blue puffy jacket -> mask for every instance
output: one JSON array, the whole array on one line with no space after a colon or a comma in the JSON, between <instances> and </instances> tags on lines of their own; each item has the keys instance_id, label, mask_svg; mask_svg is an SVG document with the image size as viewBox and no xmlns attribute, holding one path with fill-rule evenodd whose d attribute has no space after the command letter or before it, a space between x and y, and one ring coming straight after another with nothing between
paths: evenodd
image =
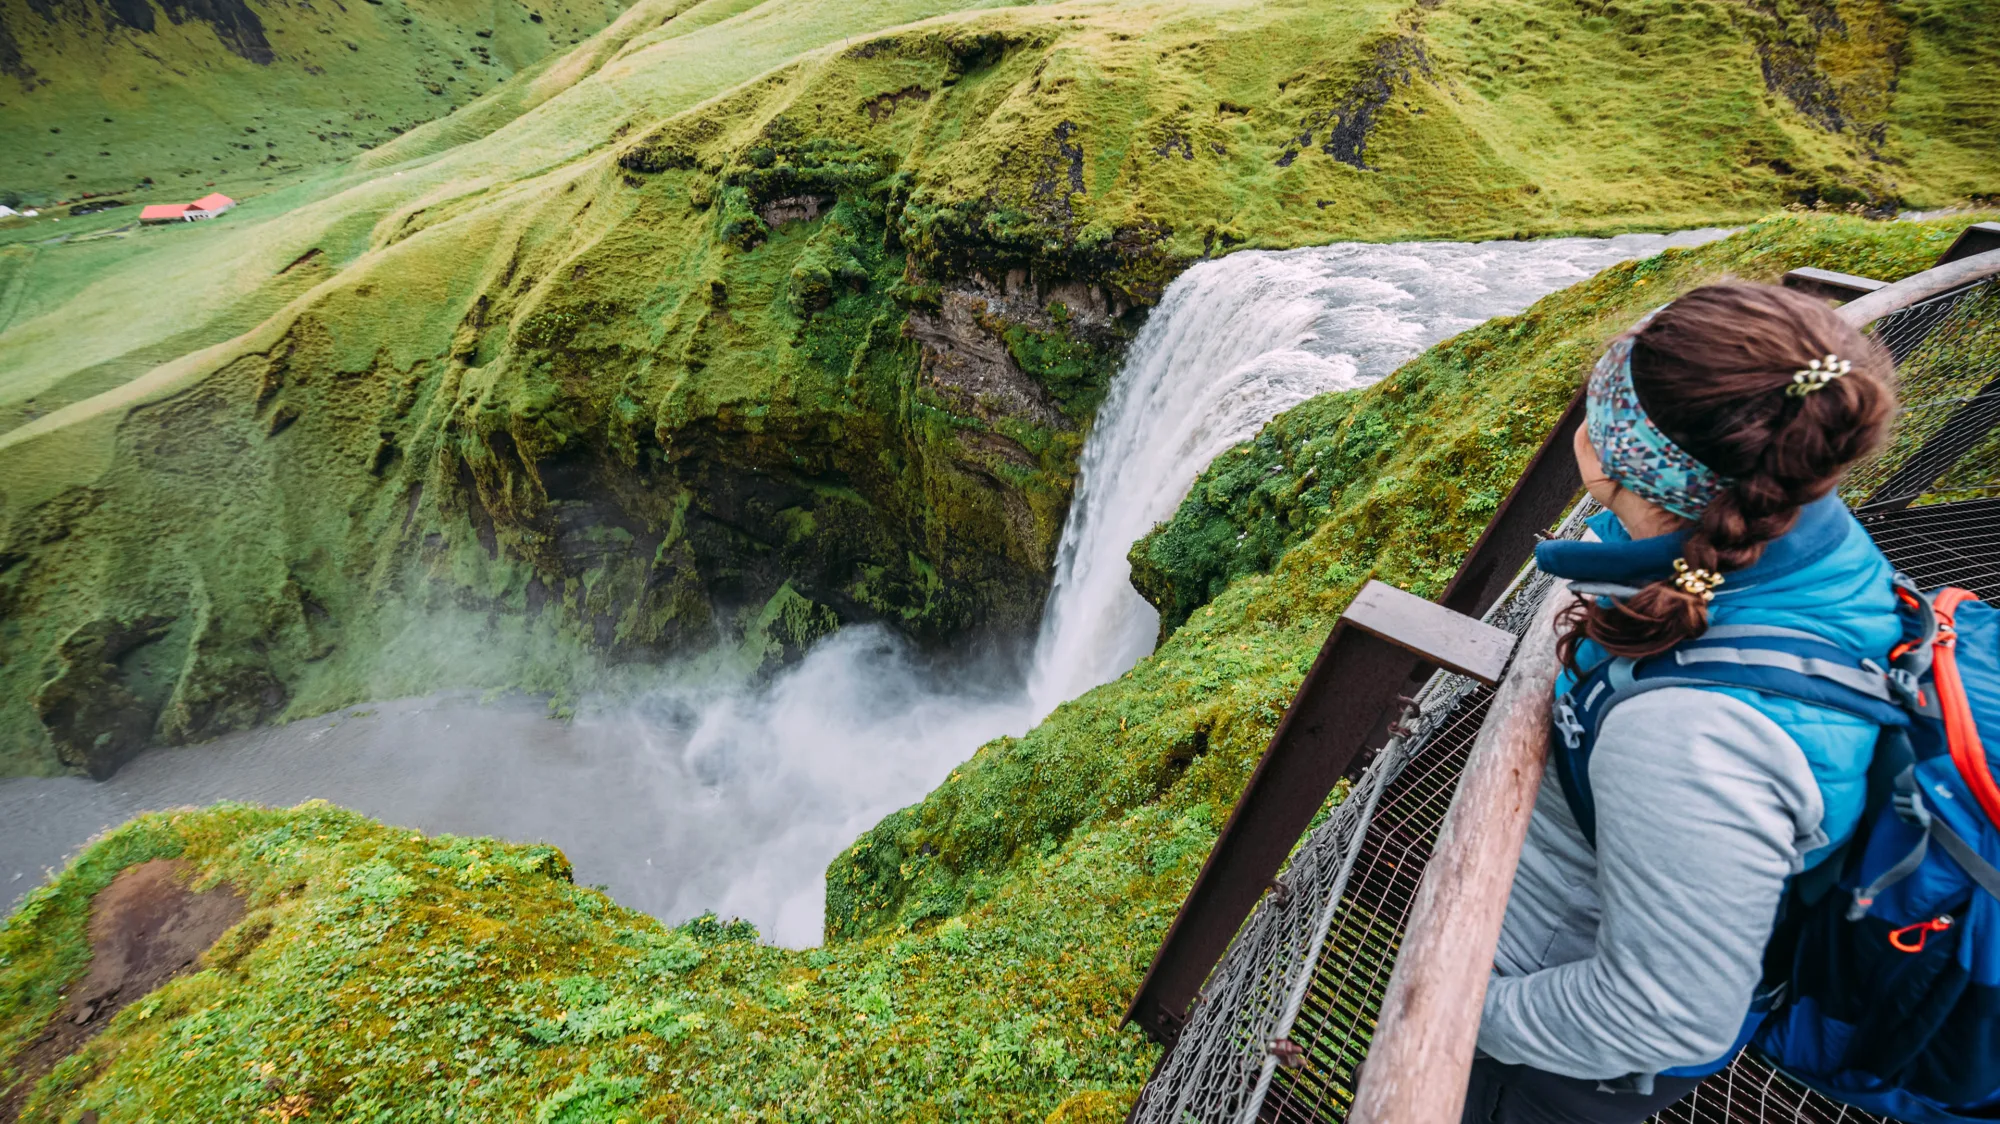
<instances>
[{"instance_id":1,"label":"blue puffy jacket","mask_svg":"<svg viewBox=\"0 0 2000 1124\"><path fill-rule=\"evenodd\" d=\"M1830 495L1804 508L1793 530L1768 546L1756 565L1727 575L1710 606L1710 626L1741 624L1786 627L1820 635L1854 654L1882 661L1901 636L1890 563L1837 496ZM1823 795L1828 846L1806 859L1808 868L1850 835L1857 824L1866 799L1866 774L1879 728L1851 715L1757 692L1715 688L1750 703L1791 734L1806 756ZM1571 580L1639 586L1670 574L1684 533L1634 541L1610 511L1589 521L1600 542L1552 541L1540 544L1535 555L1540 569ZM1604 650L1587 641L1580 648L1577 663L1586 668L1605 658ZM1565 670L1555 689L1559 696L1575 679Z\"/></svg>"}]
</instances>

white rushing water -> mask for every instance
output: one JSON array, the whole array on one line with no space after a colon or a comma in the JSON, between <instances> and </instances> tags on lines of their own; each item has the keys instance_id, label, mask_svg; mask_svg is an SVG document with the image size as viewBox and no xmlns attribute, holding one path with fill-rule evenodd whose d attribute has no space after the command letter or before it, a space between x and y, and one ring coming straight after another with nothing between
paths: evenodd
<instances>
[{"instance_id":1,"label":"white rushing water","mask_svg":"<svg viewBox=\"0 0 2000 1124\"><path fill-rule=\"evenodd\" d=\"M1720 237L1721 230L1532 242L1347 244L1284 252L1245 252L1197 265L1177 279L1138 336L1089 437L1032 663L1030 690L1037 719L1062 702L1124 673L1152 650L1158 629L1158 613L1130 587L1130 545L1172 515L1203 468L1224 450L1254 435L1270 418L1312 396L1374 383L1431 344L1496 316L1517 313L1542 296L1623 261Z\"/></svg>"},{"instance_id":2,"label":"white rushing water","mask_svg":"<svg viewBox=\"0 0 2000 1124\"><path fill-rule=\"evenodd\" d=\"M556 842L572 858L580 883L605 883L619 902L675 922L709 909L754 921L768 940L796 947L818 943L824 904L823 870L840 849L890 811L918 800L986 740L1025 731L1060 702L1122 674L1152 649L1158 616L1129 586L1130 545L1173 512L1204 465L1284 409L1318 393L1370 384L1433 342L1623 261L1719 235L1709 231L1675 235L1496 243L1346 244L1280 253L1244 252L1195 266L1173 283L1132 346L1085 447L1078 486L1026 684L987 665L945 673L926 665L906 642L878 626L844 629L761 689L666 681L642 703L562 725L524 699L489 705L456 696L378 704L195 746L146 752L103 785L73 777L0 781L0 903L15 898L98 830L147 809L236 798L284 806L317 796L406 827Z\"/></svg>"}]
</instances>

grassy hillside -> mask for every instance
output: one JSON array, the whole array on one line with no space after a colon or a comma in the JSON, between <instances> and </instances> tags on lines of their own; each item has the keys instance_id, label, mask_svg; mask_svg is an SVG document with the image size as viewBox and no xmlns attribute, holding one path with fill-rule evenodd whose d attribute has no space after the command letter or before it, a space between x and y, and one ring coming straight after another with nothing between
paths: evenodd
<instances>
[{"instance_id":1,"label":"grassy hillside","mask_svg":"<svg viewBox=\"0 0 2000 1124\"><path fill-rule=\"evenodd\" d=\"M88 899L123 866L172 855L247 892L251 912L192 975L117 1014L103 1034L38 1084L23 1121L211 1120L306 1109L310 1120L517 1120L569 1124L623 1120L1118 1121L1152 1062L1154 1049L1115 1021L1333 616L1369 576L1433 593L1491 512L1487 481L1510 479L1568 399L1603 340L1662 299L1718 276L1765 278L1804 264L1894 278L1926 265L1966 220L1915 225L1785 216L1722 241L1626 265L1437 346L1372 389L1305 402L1208 473L1173 526L1187 532L1216 519L1275 521L1249 512L1246 458L1281 465L1292 483L1264 497L1291 530L1229 578L1135 671L1068 704L1026 737L990 743L925 801L883 822L831 867L827 946L799 954L758 945L743 928L704 919L671 931L574 886L553 849L406 834L321 804L274 812L237 806L145 817L114 831L23 904L0 934L0 1057L32 1037L81 968Z\"/></svg>"},{"instance_id":2,"label":"grassy hillside","mask_svg":"<svg viewBox=\"0 0 2000 1124\"><path fill-rule=\"evenodd\" d=\"M1966 80L2000 50L1972 0L1822 0L1782 18L1752 4L1658 0L1598 7L1543 0L1455 4L1127 0L971 10L960 0L642 0L600 34L455 113L206 225L127 232L94 215L59 245L17 234L0 255L0 770L105 769L146 738L182 740L382 693L501 682L558 690L600 664L736 646L746 667L768 666L841 622L882 618L927 641L1028 628L1041 602L1082 436L1125 339L1169 277L1206 253L1344 238L1491 237L1744 221L1785 202L1864 208L1948 202L1993 190L1996 104Z\"/></svg>"},{"instance_id":3,"label":"grassy hillside","mask_svg":"<svg viewBox=\"0 0 2000 1124\"><path fill-rule=\"evenodd\" d=\"M142 0L5 0L0 5L0 153L0 203L45 205L91 193L129 199L132 203L185 201L217 186L238 196L368 149L457 108L598 32L625 8L615 0L384 0L319 6L247 0L162 1Z\"/></svg>"}]
</instances>

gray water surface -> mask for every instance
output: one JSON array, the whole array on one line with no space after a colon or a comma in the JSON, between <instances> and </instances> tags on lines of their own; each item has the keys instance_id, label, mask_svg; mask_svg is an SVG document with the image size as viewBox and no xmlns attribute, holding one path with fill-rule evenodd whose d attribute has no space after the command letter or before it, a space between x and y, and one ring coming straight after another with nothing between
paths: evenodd
<instances>
[{"instance_id":1,"label":"gray water surface","mask_svg":"<svg viewBox=\"0 0 2000 1124\"><path fill-rule=\"evenodd\" d=\"M446 696L369 704L322 717L228 736L209 744L146 751L105 783L77 777L0 780L0 872L14 899L74 853L91 836L145 811L230 800L287 806L318 797L393 823L434 833L499 834L518 842L567 839L580 883L617 882L620 899L638 908L670 908L673 883L702 876L699 848L683 838L692 822L662 823L647 798L657 769L637 754L621 752L616 729L592 722L568 725L550 719L541 701L514 697L481 706L478 696Z\"/></svg>"},{"instance_id":2,"label":"gray water surface","mask_svg":"<svg viewBox=\"0 0 2000 1124\"><path fill-rule=\"evenodd\" d=\"M0 780L0 898L11 904L103 830L144 811L232 800L287 807L317 797L398 826L557 844L572 861L579 884L604 884L617 902L675 923L709 910L754 922L766 939L796 948L818 944L823 924L825 865L884 815L933 789L980 744L1003 733L1022 733L1030 721L1018 682L991 668L944 679L907 642L877 626L858 626L822 641L803 662L754 689L663 684L645 697L566 723L551 719L539 700L515 697L485 704L469 693L367 704L324 717L235 734L201 745L147 750L101 784L78 776Z\"/></svg>"}]
</instances>

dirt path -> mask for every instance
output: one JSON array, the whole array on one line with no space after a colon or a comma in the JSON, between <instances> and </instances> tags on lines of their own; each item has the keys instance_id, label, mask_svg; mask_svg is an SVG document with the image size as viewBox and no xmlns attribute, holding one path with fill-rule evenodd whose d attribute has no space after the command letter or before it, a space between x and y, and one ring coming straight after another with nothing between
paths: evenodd
<instances>
[{"instance_id":1,"label":"dirt path","mask_svg":"<svg viewBox=\"0 0 2000 1124\"><path fill-rule=\"evenodd\" d=\"M246 914L242 897L226 885L195 893L186 886L193 872L189 864L171 860L153 860L124 870L94 899L89 929L92 957L86 976L70 989L66 1005L55 1014L41 1036L14 1060L24 1077L0 1097L0 1124L13 1124L35 1083L56 1064L98 1033L117 1011L192 967L207 948Z\"/></svg>"}]
</instances>

